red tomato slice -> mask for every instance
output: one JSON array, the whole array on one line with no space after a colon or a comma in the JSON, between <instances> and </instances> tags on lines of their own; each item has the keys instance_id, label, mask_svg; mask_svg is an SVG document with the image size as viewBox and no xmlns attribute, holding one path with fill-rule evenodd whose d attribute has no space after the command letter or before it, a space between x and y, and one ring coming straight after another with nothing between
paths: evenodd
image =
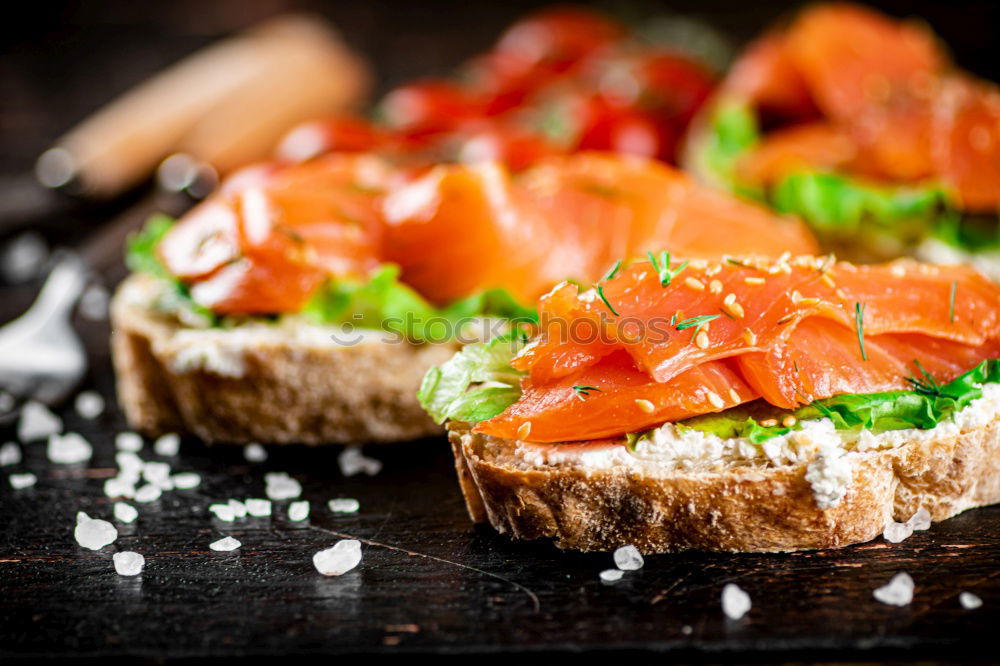
<instances>
[{"instance_id":1,"label":"red tomato slice","mask_svg":"<svg viewBox=\"0 0 1000 666\"><path fill-rule=\"evenodd\" d=\"M556 8L541 11L514 24L501 36L495 51L521 60L531 67L539 67L555 72L564 72L579 64L584 58L622 39L627 34L624 27L602 15L584 10L569 8Z\"/></svg>"}]
</instances>

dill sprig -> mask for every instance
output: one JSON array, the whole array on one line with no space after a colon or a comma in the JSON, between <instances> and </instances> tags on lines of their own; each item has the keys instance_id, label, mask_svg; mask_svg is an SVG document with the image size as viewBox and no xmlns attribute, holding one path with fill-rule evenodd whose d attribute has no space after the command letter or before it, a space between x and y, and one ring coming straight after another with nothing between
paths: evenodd
<instances>
[{"instance_id":1,"label":"dill sprig","mask_svg":"<svg viewBox=\"0 0 1000 666\"><path fill-rule=\"evenodd\" d=\"M957 280L952 282L950 291L949 306L949 318L951 323L955 323L955 300L957 288Z\"/></svg>"},{"instance_id":2,"label":"dill sprig","mask_svg":"<svg viewBox=\"0 0 1000 666\"><path fill-rule=\"evenodd\" d=\"M866 362L868 359L864 342L864 328L863 318L866 305L856 302L855 307L856 321L857 335L862 358Z\"/></svg>"},{"instance_id":3,"label":"dill sprig","mask_svg":"<svg viewBox=\"0 0 1000 666\"><path fill-rule=\"evenodd\" d=\"M588 386L573 386L572 389L575 392L576 396L582 400L586 397L592 392L602 392L602 390L596 387Z\"/></svg>"},{"instance_id":4,"label":"dill sprig","mask_svg":"<svg viewBox=\"0 0 1000 666\"><path fill-rule=\"evenodd\" d=\"M601 281L605 282L615 277L621 268L623 264L623 260L618 260L612 267L604 276Z\"/></svg>"},{"instance_id":5,"label":"dill sprig","mask_svg":"<svg viewBox=\"0 0 1000 666\"><path fill-rule=\"evenodd\" d=\"M619 316L619 314L610 303L605 295L603 291L603 285L598 285L596 290L599 297L614 316Z\"/></svg>"},{"instance_id":6,"label":"dill sprig","mask_svg":"<svg viewBox=\"0 0 1000 666\"><path fill-rule=\"evenodd\" d=\"M661 287L666 287L670 285L672 280L678 276L688 266L689 262L685 261L675 269L670 270L670 254L666 252L661 252L659 262L651 251L647 251L647 255L651 264L658 275Z\"/></svg>"},{"instance_id":7,"label":"dill sprig","mask_svg":"<svg viewBox=\"0 0 1000 666\"><path fill-rule=\"evenodd\" d=\"M904 378L911 386L916 393L930 397L937 397L941 396L941 387L934 378L922 365L917 359L914 359L914 364L924 379L919 379L912 375Z\"/></svg>"},{"instance_id":8,"label":"dill sprig","mask_svg":"<svg viewBox=\"0 0 1000 666\"><path fill-rule=\"evenodd\" d=\"M691 328L700 329L709 322L721 317L721 315L703 315L687 319L676 324L676 330L681 331Z\"/></svg>"}]
</instances>

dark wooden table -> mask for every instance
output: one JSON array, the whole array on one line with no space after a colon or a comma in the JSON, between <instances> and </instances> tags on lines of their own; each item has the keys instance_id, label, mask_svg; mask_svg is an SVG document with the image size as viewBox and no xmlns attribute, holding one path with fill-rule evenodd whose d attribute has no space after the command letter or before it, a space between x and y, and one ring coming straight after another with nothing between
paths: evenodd
<instances>
[{"instance_id":1,"label":"dark wooden table","mask_svg":"<svg viewBox=\"0 0 1000 666\"><path fill-rule=\"evenodd\" d=\"M95 422L85 421L68 409L61 411L68 428L92 441L96 453L88 466L57 466L46 461L43 444L25 445L25 462L17 468L38 474L37 487L19 491L0 481L0 660L51 658L239 659L272 655L310 657L367 653L381 656L434 652L438 659L509 660L508 651L539 660L592 651L615 663L626 661L998 661L995 632L1000 620L1000 507L969 512L895 546L881 541L832 552L767 555L690 554L647 557L645 568L610 586L599 582L598 572L611 566L611 555L562 553L547 543L519 544L468 523L444 439L367 449L386 464L377 477L341 477L334 449L272 448L267 463L247 464L238 449L185 440L174 470L199 472L205 481L197 490L167 493L159 502L140 506L139 522L124 529L115 545L97 553L79 548L72 536L76 511L110 519L112 502L102 494L103 481L113 474L113 436L125 427L114 401L107 347L107 323L78 320L93 362L85 387L98 389L110 401L107 413ZM119 34L100 18L127 4L98 3L95 10L75 9L68 27L34 25L38 42L22 34L0 66L0 90L16 93L2 109L3 173L16 173L45 142L112 92L205 39L177 28L185 14L178 8L157 23L148 8L117 16L136 29L121 39L130 44L156 39L164 47L139 65L110 67L112 46L99 47L97 35ZM361 16L355 38L375 51L390 79L415 73L390 43L417 44L420 34L452 34L419 66L434 72L474 49L473 40L453 29L474 16L489 16L469 30L476 39L489 39L519 7L443 15L439 33L419 32L436 21L427 9L404 31L405 16L387 20L399 33L380 31L364 10L330 9L342 22L353 10ZM289 524L282 504L273 518L222 525L210 520L206 507L215 501L263 496L263 473L285 470L301 481L314 510L307 526ZM357 569L337 579L320 576L311 563L313 553L349 536L364 541L364 559ZM97 92L85 93L86 76L74 69L56 78L70 103L59 105L57 91L43 78L75 55L122 73L112 84L102 77ZM918 587L911 606L896 609L874 601L871 592L899 571L909 571ZM718 599L725 583L736 582L751 595L754 607L742 621L726 621ZM53 242L84 237L88 213L74 213L42 225ZM37 284L0 288L0 323L26 307ZM143 552L147 569L137 578L116 575L110 557L115 549ZM73 22L94 21L92 32L67 38L69 46L44 54L52 31L71 36ZM333 497L356 497L362 504L357 515L334 517L324 506ZM970 18L996 15L976 4L966 14L973 46L989 29ZM234 553L212 553L207 544L229 533L244 544ZM964 611L957 600L961 590L973 591L985 601L979 610ZM10 426L0 429L0 442L14 438ZM781 8L761 12L758 24ZM984 55L980 69L996 66Z\"/></svg>"}]
</instances>

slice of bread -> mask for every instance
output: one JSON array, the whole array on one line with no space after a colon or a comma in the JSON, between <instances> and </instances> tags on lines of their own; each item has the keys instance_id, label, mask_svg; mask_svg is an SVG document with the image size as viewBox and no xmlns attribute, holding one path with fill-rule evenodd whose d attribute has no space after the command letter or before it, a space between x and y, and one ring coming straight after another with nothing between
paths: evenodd
<instances>
[{"instance_id":1,"label":"slice of bread","mask_svg":"<svg viewBox=\"0 0 1000 666\"><path fill-rule=\"evenodd\" d=\"M454 345L387 343L382 334L372 334L355 345L339 345L331 337L332 330L295 321L276 323L246 323L231 329L190 328L154 308L156 282L147 276L133 275L120 285L111 305L112 349L120 402L132 428L150 436L170 432L193 433L208 442L338 444L404 441L443 433L421 408L415 396L426 370L449 359L458 348Z\"/></svg>"},{"instance_id":2,"label":"slice of bread","mask_svg":"<svg viewBox=\"0 0 1000 666\"><path fill-rule=\"evenodd\" d=\"M904 522L924 507L934 520L942 520L970 508L1000 502L1000 420L992 403L990 413L962 426L939 427L929 431L900 431L871 436L867 446L841 452L847 469L839 502L825 509L820 507L824 469L815 470L811 460L776 464L761 455L751 461L727 459L706 467L645 460L632 465L623 443L594 443L598 454L581 455L573 445L531 444L473 433L467 424L451 423L448 427L460 482L472 521L491 524L496 530L520 539L552 538L558 547L591 551L606 551L631 543L647 554L692 549L739 552L775 552L839 547L871 540L882 533L890 518Z\"/></svg>"}]
</instances>

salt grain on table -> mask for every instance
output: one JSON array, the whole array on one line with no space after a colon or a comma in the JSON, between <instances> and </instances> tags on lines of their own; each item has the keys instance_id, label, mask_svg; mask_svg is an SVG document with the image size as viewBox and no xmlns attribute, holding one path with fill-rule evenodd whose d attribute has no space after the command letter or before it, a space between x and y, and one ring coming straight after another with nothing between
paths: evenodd
<instances>
[{"instance_id":1,"label":"salt grain on table","mask_svg":"<svg viewBox=\"0 0 1000 666\"><path fill-rule=\"evenodd\" d=\"M37 477L31 473L15 473L9 475L8 480L11 486L15 490L19 490L31 487L35 485L37 481Z\"/></svg>"},{"instance_id":2,"label":"salt grain on table","mask_svg":"<svg viewBox=\"0 0 1000 666\"><path fill-rule=\"evenodd\" d=\"M138 518L138 511L132 506L123 502L116 502L113 506L113 512L115 519L123 523L132 523Z\"/></svg>"},{"instance_id":3,"label":"salt grain on table","mask_svg":"<svg viewBox=\"0 0 1000 666\"><path fill-rule=\"evenodd\" d=\"M634 545L627 545L617 549L613 556L615 564L618 568L624 571L632 571L641 569L644 564L643 557Z\"/></svg>"},{"instance_id":4,"label":"salt grain on table","mask_svg":"<svg viewBox=\"0 0 1000 666\"><path fill-rule=\"evenodd\" d=\"M12 395L4 391L0 391L0 415L8 413L14 408L16 401Z\"/></svg>"},{"instance_id":5,"label":"salt grain on table","mask_svg":"<svg viewBox=\"0 0 1000 666\"><path fill-rule=\"evenodd\" d=\"M64 435L56 434L49 435L46 451L48 459L53 463L62 464L76 464L84 462L90 459L93 453L92 445L78 433L71 432Z\"/></svg>"},{"instance_id":6,"label":"salt grain on table","mask_svg":"<svg viewBox=\"0 0 1000 666\"><path fill-rule=\"evenodd\" d=\"M133 498L136 502L143 503L150 503L156 501L161 497L162 493L161 489L155 485L151 484L146 484L136 490Z\"/></svg>"},{"instance_id":7,"label":"salt grain on table","mask_svg":"<svg viewBox=\"0 0 1000 666\"><path fill-rule=\"evenodd\" d=\"M729 583L723 589L721 597L722 608L725 615L732 620L740 620L751 609L752 605L749 595L743 590L735 584Z\"/></svg>"},{"instance_id":8,"label":"salt grain on table","mask_svg":"<svg viewBox=\"0 0 1000 666\"><path fill-rule=\"evenodd\" d=\"M608 569L600 572L599 577L604 582L614 582L618 581L623 577L624 573L621 569Z\"/></svg>"},{"instance_id":9,"label":"salt grain on table","mask_svg":"<svg viewBox=\"0 0 1000 666\"><path fill-rule=\"evenodd\" d=\"M77 395L74 402L74 406L76 411L82 418L90 420L98 417L105 411L105 400L100 394L94 391L84 391Z\"/></svg>"},{"instance_id":10,"label":"salt grain on table","mask_svg":"<svg viewBox=\"0 0 1000 666\"><path fill-rule=\"evenodd\" d=\"M268 457L268 453L264 447L257 443L252 443L245 446L243 453L245 458L247 461L257 463L266 461Z\"/></svg>"},{"instance_id":11,"label":"salt grain on table","mask_svg":"<svg viewBox=\"0 0 1000 666\"><path fill-rule=\"evenodd\" d=\"M299 482L289 477L286 473L280 472L276 472L265 475L266 486L265 490L267 497L273 501L278 501L296 498L301 495L302 488Z\"/></svg>"},{"instance_id":12,"label":"salt grain on table","mask_svg":"<svg viewBox=\"0 0 1000 666\"><path fill-rule=\"evenodd\" d=\"M228 536L210 544L209 548L215 551L226 552L235 550L241 547L242 543L235 538Z\"/></svg>"},{"instance_id":13,"label":"salt grain on table","mask_svg":"<svg viewBox=\"0 0 1000 666\"><path fill-rule=\"evenodd\" d=\"M288 508L288 519L295 522L305 521L308 517L310 512L310 505L308 501L304 500L291 503Z\"/></svg>"},{"instance_id":14,"label":"salt grain on table","mask_svg":"<svg viewBox=\"0 0 1000 666\"><path fill-rule=\"evenodd\" d=\"M102 321L107 319L108 313L109 295L107 289L100 285L96 284L91 284L83 293L80 298L79 309L81 315L85 318L91 321Z\"/></svg>"},{"instance_id":15,"label":"salt grain on table","mask_svg":"<svg viewBox=\"0 0 1000 666\"><path fill-rule=\"evenodd\" d=\"M195 488L201 484L201 477L197 473L189 472L177 473L171 477L176 489L186 490Z\"/></svg>"},{"instance_id":16,"label":"salt grain on table","mask_svg":"<svg viewBox=\"0 0 1000 666\"><path fill-rule=\"evenodd\" d=\"M134 432L124 432L116 434L115 445L118 450L135 453L140 451L143 446L143 440L141 436Z\"/></svg>"},{"instance_id":17,"label":"salt grain on table","mask_svg":"<svg viewBox=\"0 0 1000 666\"><path fill-rule=\"evenodd\" d=\"M114 554L112 559L116 571L119 575L126 576L134 576L138 575L142 572L145 561L143 556L139 553L128 551L123 551Z\"/></svg>"},{"instance_id":18,"label":"salt grain on table","mask_svg":"<svg viewBox=\"0 0 1000 666\"><path fill-rule=\"evenodd\" d=\"M928 530L932 524L931 516L929 512L926 508L921 508L911 516L907 523L914 531L921 531Z\"/></svg>"},{"instance_id":19,"label":"salt grain on table","mask_svg":"<svg viewBox=\"0 0 1000 666\"><path fill-rule=\"evenodd\" d=\"M906 572L900 572L895 575L887 585L878 588L873 592L873 596L879 601L888 605L901 606L906 606L912 602L915 587L912 579Z\"/></svg>"},{"instance_id":20,"label":"salt grain on table","mask_svg":"<svg viewBox=\"0 0 1000 666\"><path fill-rule=\"evenodd\" d=\"M318 552L313 556L313 563L318 572L326 576L339 576L355 568L360 562L362 558L361 543L357 540L341 540L332 547Z\"/></svg>"},{"instance_id":21,"label":"salt grain on table","mask_svg":"<svg viewBox=\"0 0 1000 666\"><path fill-rule=\"evenodd\" d=\"M104 483L103 488L105 496L112 498L119 497L125 497L130 498L134 497L136 491L134 481L121 475L107 479Z\"/></svg>"},{"instance_id":22,"label":"salt grain on table","mask_svg":"<svg viewBox=\"0 0 1000 666\"><path fill-rule=\"evenodd\" d=\"M22 459L22 455L20 447L15 442L8 442L0 446L0 467L15 465L20 463Z\"/></svg>"},{"instance_id":23,"label":"salt grain on table","mask_svg":"<svg viewBox=\"0 0 1000 666\"><path fill-rule=\"evenodd\" d=\"M890 520L886 525L884 529L883 536L886 540L892 543L899 543L911 536L915 527L905 522L897 522Z\"/></svg>"},{"instance_id":24,"label":"salt grain on table","mask_svg":"<svg viewBox=\"0 0 1000 666\"><path fill-rule=\"evenodd\" d=\"M343 476L350 477L363 472L370 476L378 474L382 468L382 464L379 460L364 456L360 447L347 447L338 457L338 463Z\"/></svg>"},{"instance_id":25,"label":"salt grain on table","mask_svg":"<svg viewBox=\"0 0 1000 666\"><path fill-rule=\"evenodd\" d=\"M247 508L243 502L231 498L228 503L229 506L232 510L234 518L238 519L245 518L248 512Z\"/></svg>"},{"instance_id":26,"label":"salt grain on table","mask_svg":"<svg viewBox=\"0 0 1000 666\"><path fill-rule=\"evenodd\" d=\"M338 513L356 513L360 508L360 504L358 500L351 498L338 498L328 501L328 507L331 512Z\"/></svg>"},{"instance_id":27,"label":"salt grain on table","mask_svg":"<svg viewBox=\"0 0 1000 666\"><path fill-rule=\"evenodd\" d=\"M959 601L962 607L967 610L972 610L977 609L983 605L983 602L981 598L974 594L969 592L964 591L959 594Z\"/></svg>"},{"instance_id":28,"label":"salt grain on table","mask_svg":"<svg viewBox=\"0 0 1000 666\"><path fill-rule=\"evenodd\" d=\"M38 275L45 264L49 255L48 246L43 236L36 231L27 231L20 234L4 246L0 252L0 270L6 282L18 284L28 281Z\"/></svg>"},{"instance_id":29,"label":"salt grain on table","mask_svg":"<svg viewBox=\"0 0 1000 666\"><path fill-rule=\"evenodd\" d=\"M74 531L74 536L76 540L82 547L93 550L98 550L114 542L118 535L117 529L109 522L99 519L93 519L80 511L77 515L77 521Z\"/></svg>"},{"instance_id":30,"label":"salt grain on table","mask_svg":"<svg viewBox=\"0 0 1000 666\"><path fill-rule=\"evenodd\" d=\"M63 426L61 419L40 403L33 401L28 401L22 408L17 431L18 439L23 443L45 439L54 434L62 432Z\"/></svg>"},{"instance_id":31,"label":"salt grain on table","mask_svg":"<svg viewBox=\"0 0 1000 666\"><path fill-rule=\"evenodd\" d=\"M209 506L209 510L215 517L217 519L224 522L232 522L235 518L235 514L232 507L228 504L214 504Z\"/></svg>"},{"instance_id":32,"label":"salt grain on table","mask_svg":"<svg viewBox=\"0 0 1000 666\"><path fill-rule=\"evenodd\" d=\"M135 472L137 477L142 470L144 465L143 461L136 453L129 451L120 451L114 455L116 464L122 472Z\"/></svg>"},{"instance_id":33,"label":"salt grain on table","mask_svg":"<svg viewBox=\"0 0 1000 666\"><path fill-rule=\"evenodd\" d=\"M172 457L178 455L180 444L180 436L175 433L169 433L161 436L155 440L153 447L156 455L167 457Z\"/></svg>"},{"instance_id":34,"label":"salt grain on table","mask_svg":"<svg viewBox=\"0 0 1000 666\"><path fill-rule=\"evenodd\" d=\"M248 514L253 517L266 517L272 515L272 505L270 500L251 498L250 499L246 499L244 503Z\"/></svg>"}]
</instances>

